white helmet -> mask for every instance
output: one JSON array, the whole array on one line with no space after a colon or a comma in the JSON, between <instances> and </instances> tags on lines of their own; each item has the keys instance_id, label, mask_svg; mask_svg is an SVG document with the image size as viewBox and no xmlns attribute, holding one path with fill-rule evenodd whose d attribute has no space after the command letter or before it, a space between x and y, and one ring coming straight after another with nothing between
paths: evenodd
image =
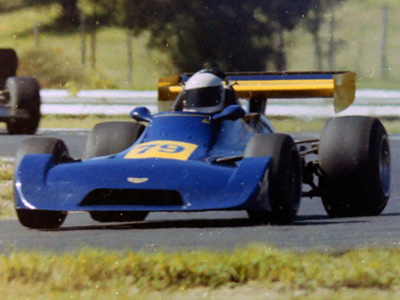
<instances>
[{"instance_id":1,"label":"white helmet","mask_svg":"<svg viewBox=\"0 0 400 300\"><path fill-rule=\"evenodd\" d=\"M225 91L222 78L216 75L208 70L203 70L196 73L190 77L185 86L185 109L192 110L205 113L214 113L222 111L224 107Z\"/></svg>"}]
</instances>

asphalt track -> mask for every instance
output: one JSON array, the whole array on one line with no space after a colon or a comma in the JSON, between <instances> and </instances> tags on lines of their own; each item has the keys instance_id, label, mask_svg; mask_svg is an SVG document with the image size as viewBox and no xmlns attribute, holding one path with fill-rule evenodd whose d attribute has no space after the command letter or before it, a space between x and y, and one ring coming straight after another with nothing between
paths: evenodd
<instances>
[{"instance_id":1,"label":"asphalt track","mask_svg":"<svg viewBox=\"0 0 400 300\"><path fill-rule=\"evenodd\" d=\"M102 249L127 250L150 252L162 250L176 252L203 249L228 251L254 244L299 251L309 250L328 251L344 251L349 249L377 247L396 248L400 247L400 192L398 182L400 178L400 136L391 136L392 178L392 190L389 204L380 216L336 219L332 219L327 216L319 199L303 199L297 220L292 225L278 226L265 225L261 226L253 226L248 220L245 212L166 213L151 213L144 223L117 223L105 224L92 221L87 213L70 213L62 227L56 230L30 230L23 227L15 220L0 221L0 253L9 253L15 250L33 250L43 252L62 252L89 247ZM65 140L72 156L79 157L84 148L87 131L61 131L41 130L38 135L59 137ZM17 148L25 136L10 136L0 132L0 157L12 158Z\"/></svg>"}]
</instances>

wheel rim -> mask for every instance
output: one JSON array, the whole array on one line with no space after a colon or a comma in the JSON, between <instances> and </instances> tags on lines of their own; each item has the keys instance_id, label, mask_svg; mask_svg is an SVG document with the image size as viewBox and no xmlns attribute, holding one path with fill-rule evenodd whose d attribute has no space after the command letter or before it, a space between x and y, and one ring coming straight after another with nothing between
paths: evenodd
<instances>
[{"instance_id":1,"label":"wheel rim","mask_svg":"<svg viewBox=\"0 0 400 300\"><path fill-rule=\"evenodd\" d=\"M388 197L390 193L390 159L389 144L387 135L385 135L381 140L379 150L379 172L381 188L383 193L386 197Z\"/></svg>"}]
</instances>

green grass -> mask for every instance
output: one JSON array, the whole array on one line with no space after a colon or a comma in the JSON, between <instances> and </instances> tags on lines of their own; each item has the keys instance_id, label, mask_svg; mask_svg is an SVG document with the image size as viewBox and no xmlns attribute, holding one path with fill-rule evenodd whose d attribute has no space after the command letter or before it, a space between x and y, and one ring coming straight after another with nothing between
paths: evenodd
<instances>
[{"instance_id":1,"label":"green grass","mask_svg":"<svg viewBox=\"0 0 400 300\"><path fill-rule=\"evenodd\" d=\"M70 115L43 115L40 125L40 128L77 128L88 129L93 128L95 124L102 122L115 121L128 121L133 120L127 115ZM287 117L268 117L277 132L297 133L304 132L320 132L327 119L315 118L307 120ZM389 134L395 134L400 133L400 118L382 118L381 120ZM0 123L1 127L5 128L5 125Z\"/></svg>"},{"instance_id":2,"label":"green grass","mask_svg":"<svg viewBox=\"0 0 400 300\"><path fill-rule=\"evenodd\" d=\"M8 163L0 161L0 220L14 218L16 217L14 209L12 187L12 178L14 170L14 166L12 163Z\"/></svg>"},{"instance_id":3,"label":"green grass","mask_svg":"<svg viewBox=\"0 0 400 300\"><path fill-rule=\"evenodd\" d=\"M237 290L236 296L247 286L256 286L255 290L246 292L247 297L253 298L258 290L291 297L304 295L299 299L305 299L314 295L313 299L339 299L334 295L342 295L346 292L359 297L367 291L372 292L371 296L382 294L393 297L397 295L400 282L400 251L375 249L357 250L340 253L327 253L313 252L299 253L274 249L264 246L254 246L229 252L198 251L182 253L157 253L153 254L135 253L127 251L113 252L85 249L74 253L56 254L47 254L15 252L8 256L4 255L0 256L0 289L8 290L7 299L20 295L32 297L60 297L77 296L85 298L110 295L126 298L136 295L149 296L154 295L159 291L163 291L162 295L188 295L200 288L204 291L215 292L225 288L225 296L229 290Z\"/></svg>"},{"instance_id":4,"label":"green grass","mask_svg":"<svg viewBox=\"0 0 400 300\"><path fill-rule=\"evenodd\" d=\"M277 132L295 133L308 132L315 132L320 133L327 119L323 118L315 118L308 120L299 119L295 118L271 117L273 118L268 118L271 122ZM400 134L400 118L380 118L381 121L389 134Z\"/></svg>"},{"instance_id":5,"label":"green grass","mask_svg":"<svg viewBox=\"0 0 400 300\"><path fill-rule=\"evenodd\" d=\"M70 115L44 115L41 120L40 125L41 128L76 128L89 129L93 128L96 124L101 122L118 121L133 121L128 115Z\"/></svg>"},{"instance_id":6,"label":"green grass","mask_svg":"<svg viewBox=\"0 0 400 300\"><path fill-rule=\"evenodd\" d=\"M93 128L95 124L102 122L117 121L133 121L129 116L119 115L44 115L41 120L40 124L40 128L69 128L88 129ZM320 131L322 128L326 120L324 119L303 120L294 118L289 118L273 117L269 119L277 131L282 132L290 132L313 131ZM400 131L400 126L398 126L398 127ZM398 125L400 125L399 121Z\"/></svg>"}]
</instances>

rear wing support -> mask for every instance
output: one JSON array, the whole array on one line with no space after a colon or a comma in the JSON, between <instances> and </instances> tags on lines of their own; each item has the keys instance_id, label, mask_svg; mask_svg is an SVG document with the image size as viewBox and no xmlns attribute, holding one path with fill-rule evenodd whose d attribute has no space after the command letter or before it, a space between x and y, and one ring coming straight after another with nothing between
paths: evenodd
<instances>
[{"instance_id":1,"label":"rear wing support","mask_svg":"<svg viewBox=\"0 0 400 300\"><path fill-rule=\"evenodd\" d=\"M354 72L344 71L342 72L295 72L279 73L259 72L237 73L226 73L229 80L237 94L238 98L247 99L250 101L250 111L264 112L267 98L333 98L334 110L337 113L342 111L351 105L355 99L356 81ZM159 79L158 88L158 101L159 111L164 111L169 110L170 106L192 74L185 74L175 76L163 77Z\"/></svg>"}]
</instances>

